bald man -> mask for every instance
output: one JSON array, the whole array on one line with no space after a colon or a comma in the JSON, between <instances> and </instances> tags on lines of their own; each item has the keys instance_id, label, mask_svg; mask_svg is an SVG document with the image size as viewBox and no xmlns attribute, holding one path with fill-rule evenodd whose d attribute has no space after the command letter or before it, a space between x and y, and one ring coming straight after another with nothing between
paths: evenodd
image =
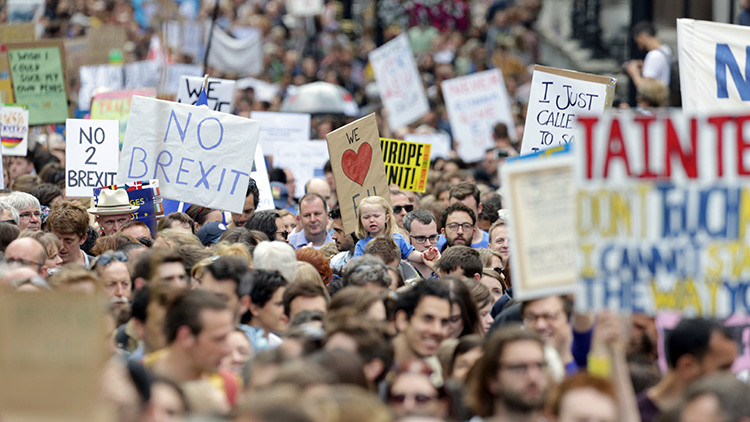
<instances>
[{"instance_id":1,"label":"bald man","mask_svg":"<svg viewBox=\"0 0 750 422\"><path fill-rule=\"evenodd\" d=\"M30 268L35 271L37 275L41 276L42 272L42 268L45 264L47 256L44 246L38 241L32 238L23 237L13 241L7 246L4 259L8 263L12 265L22 266Z\"/></svg>"}]
</instances>

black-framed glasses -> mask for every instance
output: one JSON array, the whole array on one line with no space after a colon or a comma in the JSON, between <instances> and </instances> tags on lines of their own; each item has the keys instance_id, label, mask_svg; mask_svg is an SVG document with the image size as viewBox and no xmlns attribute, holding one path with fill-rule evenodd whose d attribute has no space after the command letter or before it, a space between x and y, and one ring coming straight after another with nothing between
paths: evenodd
<instances>
[{"instance_id":1,"label":"black-framed glasses","mask_svg":"<svg viewBox=\"0 0 750 422\"><path fill-rule=\"evenodd\" d=\"M427 236L411 236L412 239L417 243L422 244L429 240L431 244L435 244L437 242L438 238L438 234L433 234L435 235Z\"/></svg>"},{"instance_id":2,"label":"black-framed glasses","mask_svg":"<svg viewBox=\"0 0 750 422\"><path fill-rule=\"evenodd\" d=\"M447 228L451 231L457 231L460 226L464 231L468 231L474 228L474 225L470 223L464 223L462 224L454 222L455 223L450 223L446 225L446 229Z\"/></svg>"},{"instance_id":3,"label":"black-framed glasses","mask_svg":"<svg viewBox=\"0 0 750 422\"><path fill-rule=\"evenodd\" d=\"M420 393L415 394L392 394L389 396L389 400L394 403L403 404L407 398L411 397L415 403L420 404L425 404L437 399L439 397Z\"/></svg>"},{"instance_id":4,"label":"black-framed glasses","mask_svg":"<svg viewBox=\"0 0 750 422\"><path fill-rule=\"evenodd\" d=\"M9 257L5 256L5 261L10 264L18 264L26 266L35 266L40 268L45 264L43 263L39 263L34 261L21 258L17 258Z\"/></svg>"},{"instance_id":5,"label":"black-framed glasses","mask_svg":"<svg viewBox=\"0 0 750 422\"><path fill-rule=\"evenodd\" d=\"M393 211L395 214L399 214L403 210L404 210L408 213L414 210L414 206L410 204L406 205L400 206L402 205L393 206Z\"/></svg>"},{"instance_id":6,"label":"black-framed glasses","mask_svg":"<svg viewBox=\"0 0 750 422\"><path fill-rule=\"evenodd\" d=\"M103 267L108 265L114 260L122 262L128 262L128 257L125 253L118 251L113 252L107 252L100 255L95 259L92 265L92 268L98 266Z\"/></svg>"}]
</instances>

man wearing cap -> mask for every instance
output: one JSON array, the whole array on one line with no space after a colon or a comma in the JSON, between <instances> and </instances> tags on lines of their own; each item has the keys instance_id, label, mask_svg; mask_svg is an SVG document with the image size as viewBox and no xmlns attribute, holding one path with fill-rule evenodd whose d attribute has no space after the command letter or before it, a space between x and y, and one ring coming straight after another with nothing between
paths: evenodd
<instances>
[{"instance_id":1,"label":"man wearing cap","mask_svg":"<svg viewBox=\"0 0 750 422\"><path fill-rule=\"evenodd\" d=\"M220 222L211 222L203 225L198 231L196 235L201 242L205 246L210 246L210 245L218 242L222 234L227 230L227 226Z\"/></svg>"},{"instance_id":2,"label":"man wearing cap","mask_svg":"<svg viewBox=\"0 0 750 422\"><path fill-rule=\"evenodd\" d=\"M135 211L140 207L131 205L127 191L120 189L102 189L97 199L95 207L87 210L91 214L96 215L96 220L102 231L104 237L115 233L126 223L132 219L131 212Z\"/></svg>"},{"instance_id":3,"label":"man wearing cap","mask_svg":"<svg viewBox=\"0 0 750 422\"><path fill-rule=\"evenodd\" d=\"M316 193L307 193L300 201L300 210L297 217L299 225L302 225L302 230L293 234L288 237L288 243L297 250L310 244L316 249L320 247L324 244L333 240L330 234L327 230L328 217L327 216L327 205L324 198L320 195Z\"/></svg>"}]
</instances>

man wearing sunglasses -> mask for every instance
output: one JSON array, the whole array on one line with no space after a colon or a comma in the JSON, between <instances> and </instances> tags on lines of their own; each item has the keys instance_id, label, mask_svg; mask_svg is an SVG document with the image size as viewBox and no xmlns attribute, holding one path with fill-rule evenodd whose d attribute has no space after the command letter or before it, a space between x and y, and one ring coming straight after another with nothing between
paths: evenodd
<instances>
[{"instance_id":1,"label":"man wearing sunglasses","mask_svg":"<svg viewBox=\"0 0 750 422\"><path fill-rule=\"evenodd\" d=\"M431 247L436 245L438 239L437 224L435 216L429 211L422 209L418 209L410 212L403 217L403 228L409 233L409 240L418 252L423 252ZM426 279L431 277L433 273L431 269L422 263L416 263L412 262L413 267L418 271L421 277Z\"/></svg>"},{"instance_id":2,"label":"man wearing sunglasses","mask_svg":"<svg viewBox=\"0 0 750 422\"><path fill-rule=\"evenodd\" d=\"M397 190L391 190L390 192L394 215L396 219L398 227L403 229L403 220L406 214L414 210L414 206L409 202L409 198L403 191Z\"/></svg>"}]
</instances>

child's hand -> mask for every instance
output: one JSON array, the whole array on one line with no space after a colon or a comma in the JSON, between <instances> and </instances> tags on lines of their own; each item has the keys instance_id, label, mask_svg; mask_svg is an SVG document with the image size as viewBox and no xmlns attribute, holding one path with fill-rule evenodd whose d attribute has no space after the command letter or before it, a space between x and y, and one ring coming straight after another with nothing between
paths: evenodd
<instances>
[{"instance_id":1,"label":"child's hand","mask_svg":"<svg viewBox=\"0 0 750 422\"><path fill-rule=\"evenodd\" d=\"M429 261L433 261L440 258L440 253L436 247L430 247L429 249L423 252L423 259Z\"/></svg>"}]
</instances>

